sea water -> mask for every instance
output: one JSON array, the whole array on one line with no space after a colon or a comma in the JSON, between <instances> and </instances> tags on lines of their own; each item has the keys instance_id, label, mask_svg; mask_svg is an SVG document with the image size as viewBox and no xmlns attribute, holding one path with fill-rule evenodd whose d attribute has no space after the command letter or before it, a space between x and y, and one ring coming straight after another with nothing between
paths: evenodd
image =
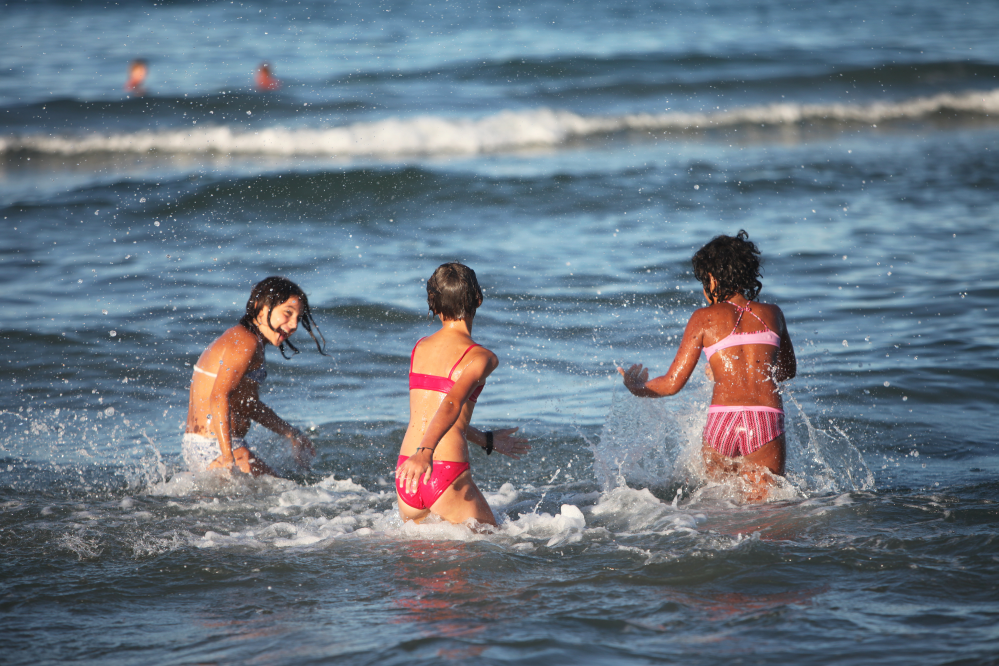
<instances>
[{"instance_id":1,"label":"sea water","mask_svg":"<svg viewBox=\"0 0 999 666\"><path fill-rule=\"evenodd\" d=\"M303 2L24 3L3 8L0 48L0 349L0 660L4 663L506 663L991 663L999 656L999 471L993 422L999 376L999 197L999 10L994 3L694 2ZM788 478L766 504L746 504L738 487L705 480L698 450L710 389L701 363L681 395L657 401L635 399L623 389L615 367L638 362L665 373L690 313L704 302L689 257L712 236L746 229L765 254L762 300L782 305L798 356L798 377L787 384ZM474 412L480 429L519 426L534 448L521 460L471 451L472 471L500 522L495 530L398 519L392 471L408 416L406 372L413 343L436 329L425 309L425 281L439 263L456 260L474 267L485 292L473 335L501 359ZM331 355L320 357L300 330L291 361L271 350L262 399L311 436L319 453L310 470L297 470L280 438L255 426L249 441L286 479L186 472L179 452L192 365L206 345L238 320L252 284L272 273L287 275L306 290ZM127 63L140 56L151 64L145 97L123 93ZM276 94L252 91L252 72L266 59L284 84Z\"/></svg>"}]
</instances>

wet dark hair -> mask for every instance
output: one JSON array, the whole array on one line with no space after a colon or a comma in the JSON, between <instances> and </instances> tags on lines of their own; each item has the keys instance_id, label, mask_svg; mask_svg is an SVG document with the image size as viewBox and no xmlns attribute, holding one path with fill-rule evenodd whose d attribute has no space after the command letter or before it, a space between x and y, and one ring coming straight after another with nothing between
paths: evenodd
<instances>
[{"instance_id":1,"label":"wet dark hair","mask_svg":"<svg viewBox=\"0 0 999 666\"><path fill-rule=\"evenodd\" d=\"M748 300L754 300L762 290L760 252L756 245L748 239L748 233L741 229L736 236L718 235L694 254L692 262L695 277L700 281L714 304L726 300L736 293L740 294ZM710 275L716 279L716 286L714 290L710 290Z\"/></svg>"},{"instance_id":2,"label":"wet dark hair","mask_svg":"<svg viewBox=\"0 0 999 666\"><path fill-rule=\"evenodd\" d=\"M253 288L246 305L244 317L238 323L256 335L261 335L255 320L265 306L270 308L267 324L272 327L270 317L274 308L284 303L293 297L298 297L302 305L302 309L299 322L314 341L320 354L326 355L325 350L326 341L312 315L306 294L300 287L285 277L271 276L256 284ZM288 340L284 340L279 347L281 353L284 358L292 358L285 354L285 344L296 354L300 351ZM322 345L313 332L313 327L322 340Z\"/></svg>"},{"instance_id":3,"label":"wet dark hair","mask_svg":"<svg viewBox=\"0 0 999 666\"><path fill-rule=\"evenodd\" d=\"M430 312L439 316L444 320L461 320L473 317L483 300L483 293L478 284L475 272L471 268L459 263L454 262L441 264L427 282L427 301Z\"/></svg>"}]
</instances>

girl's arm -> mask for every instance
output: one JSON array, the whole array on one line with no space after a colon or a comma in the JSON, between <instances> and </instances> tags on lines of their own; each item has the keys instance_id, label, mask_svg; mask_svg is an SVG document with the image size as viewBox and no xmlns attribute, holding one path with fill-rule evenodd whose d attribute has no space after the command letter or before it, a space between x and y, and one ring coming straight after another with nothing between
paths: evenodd
<instances>
[{"instance_id":1,"label":"girl's arm","mask_svg":"<svg viewBox=\"0 0 999 666\"><path fill-rule=\"evenodd\" d=\"M773 376L776 382L782 382L796 377L796 358L792 342L789 335L783 314L778 307L778 311L782 328L780 346L773 370Z\"/></svg>"},{"instance_id":2,"label":"girl's arm","mask_svg":"<svg viewBox=\"0 0 999 666\"><path fill-rule=\"evenodd\" d=\"M403 479L409 493L415 492L421 476L428 483L432 468L433 452L440 441L455 424L460 416L462 408L477 384L481 383L498 365L498 358L491 352L480 347L462 373L456 383L445 397L431 421L416 452L396 469L396 477Z\"/></svg>"},{"instance_id":3,"label":"girl's arm","mask_svg":"<svg viewBox=\"0 0 999 666\"><path fill-rule=\"evenodd\" d=\"M530 451L531 446L527 444L527 439L513 436L519 427L491 431L493 435L493 450L516 459ZM466 430L467 440L483 448L487 447L486 433L470 425Z\"/></svg>"},{"instance_id":4,"label":"girl's arm","mask_svg":"<svg viewBox=\"0 0 999 666\"><path fill-rule=\"evenodd\" d=\"M274 412L274 410L261 401L257 396L253 403L250 413L250 418L264 427L280 435L290 437L295 434L296 429Z\"/></svg>"},{"instance_id":5,"label":"girl's arm","mask_svg":"<svg viewBox=\"0 0 999 666\"><path fill-rule=\"evenodd\" d=\"M217 375L210 394L209 403L209 415L213 422L209 424L209 430L214 432L219 443L222 456L212 464L217 466L230 467L234 462L231 445L231 398L248 369L256 350L257 339L248 332L252 340L246 340L236 331L231 334L234 339L224 341L222 353L222 362L218 368Z\"/></svg>"},{"instance_id":6,"label":"girl's arm","mask_svg":"<svg viewBox=\"0 0 999 666\"><path fill-rule=\"evenodd\" d=\"M283 419L271 408L261 401L256 394L250 414L250 418L264 427L280 435L287 437L291 440L292 450L297 463L301 466L307 466L311 458L315 456L315 448L310 439L300 430Z\"/></svg>"},{"instance_id":7,"label":"girl's arm","mask_svg":"<svg viewBox=\"0 0 999 666\"><path fill-rule=\"evenodd\" d=\"M705 319L705 308L694 312L687 324L680 345L669 370L666 374L651 380L648 379L648 370L640 364L633 365L626 371L619 366L618 370L624 377L624 384L631 393L639 397L662 397L676 394L685 386L697 364L702 348L702 342Z\"/></svg>"}]
</instances>

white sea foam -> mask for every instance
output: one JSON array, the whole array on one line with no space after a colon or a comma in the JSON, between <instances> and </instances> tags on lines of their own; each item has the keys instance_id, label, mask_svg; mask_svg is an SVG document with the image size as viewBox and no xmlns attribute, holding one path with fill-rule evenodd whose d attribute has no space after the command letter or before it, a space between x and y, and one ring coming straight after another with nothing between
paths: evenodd
<instances>
[{"instance_id":1,"label":"white sea foam","mask_svg":"<svg viewBox=\"0 0 999 666\"><path fill-rule=\"evenodd\" d=\"M366 156L388 157L411 155L468 155L557 146L570 139L626 131L699 131L746 126L792 126L804 123L850 123L874 125L897 120L917 120L944 112L985 116L999 114L999 90L958 92L893 102L877 102L869 104L815 104L781 103L707 112L676 112L629 114L613 116L585 116L562 110L505 111L478 119L429 116L387 119L328 128L294 128L272 127L245 131L227 126L204 126L170 130L80 136L51 134L0 137L0 154L24 150L61 156L97 152L128 154L154 152L194 154L361 157Z\"/></svg>"}]
</instances>

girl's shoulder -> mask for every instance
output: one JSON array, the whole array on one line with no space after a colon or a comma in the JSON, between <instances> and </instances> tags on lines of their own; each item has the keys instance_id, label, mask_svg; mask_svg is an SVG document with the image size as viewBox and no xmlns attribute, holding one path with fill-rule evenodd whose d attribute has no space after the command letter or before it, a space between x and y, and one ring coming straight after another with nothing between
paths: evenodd
<instances>
[{"instance_id":1,"label":"girl's shoulder","mask_svg":"<svg viewBox=\"0 0 999 666\"><path fill-rule=\"evenodd\" d=\"M492 365L498 363L498 358L495 353L484 346L469 339L467 343L463 341L461 346L464 352L463 356L465 360L478 359L485 360L487 364Z\"/></svg>"},{"instance_id":2,"label":"girl's shoulder","mask_svg":"<svg viewBox=\"0 0 999 666\"><path fill-rule=\"evenodd\" d=\"M754 313L770 328L776 332L781 333L785 327L784 319L784 315L781 309L778 305L771 303L765 303L757 301L753 301L751 307Z\"/></svg>"},{"instance_id":3,"label":"girl's shoulder","mask_svg":"<svg viewBox=\"0 0 999 666\"><path fill-rule=\"evenodd\" d=\"M740 318L740 310L726 301L705 306L698 309L691 315L689 325L705 329L712 329L716 327L732 327ZM761 316L768 325L782 325L784 318L783 312L777 304L764 303L757 301L752 301L749 305L750 310L757 316Z\"/></svg>"},{"instance_id":4,"label":"girl's shoulder","mask_svg":"<svg viewBox=\"0 0 999 666\"><path fill-rule=\"evenodd\" d=\"M247 355L252 355L263 352L263 345L257 336L242 325L237 324L226 331L214 342L210 349L224 352L228 354Z\"/></svg>"},{"instance_id":5,"label":"girl's shoulder","mask_svg":"<svg viewBox=\"0 0 999 666\"><path fill-rule=\"evenodd\" d=\"M770 313L783 319L783 313L781 309L777 304L756 301L752 301L752 308L758 308L763 311Z\"/></svg>"}]
</instances>

